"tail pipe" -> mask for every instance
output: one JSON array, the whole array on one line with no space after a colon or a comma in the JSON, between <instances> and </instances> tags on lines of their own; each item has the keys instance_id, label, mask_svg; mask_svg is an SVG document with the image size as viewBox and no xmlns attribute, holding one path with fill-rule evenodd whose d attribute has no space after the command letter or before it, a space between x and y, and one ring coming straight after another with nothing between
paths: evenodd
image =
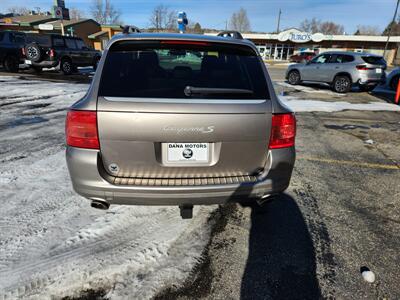
<instances>
[{"instance_id":1,"label":"tail pipe","mask_svg":"<svg viewBox=\"0 0 400 300\"><path fill-rule=\"evenodd\" d=\"M102 199L90 199L92 200L91 205L91 207L98 209L105 210L109 209L110 204L106 201Z\"/></svg>"}]
</instances>

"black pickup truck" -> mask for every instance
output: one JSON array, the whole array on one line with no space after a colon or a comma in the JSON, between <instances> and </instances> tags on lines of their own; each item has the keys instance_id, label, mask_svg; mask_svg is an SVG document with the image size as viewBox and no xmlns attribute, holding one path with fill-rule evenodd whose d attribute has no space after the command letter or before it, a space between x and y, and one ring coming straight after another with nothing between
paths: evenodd
<instances>
[{"instance_id":1,"label":"black pickup truck","mask_svg":"<svg viewBox=\"0 0 400 300\"><path fill-rule=\"evenodd\" d=\"M23 51L23 47L25 46L26 35L22 32L10 31L0 31L0 64L3 65L4 69L9 72L17 72L19 69L19 65L24 63Z\"/></svg>"},{"instance_id":2,"label":"black pickup truck","mask_svg":"<svg viewBox=\"0 0 400 300\"><path fill-rule=\"evenodd\" d=\"M87 46L82 39L75 37L64 36L53 34L27 34L27 43L24 50L26 58L25 64L29 65L37 71L41 71L43 68L60 67L60 69L64 74L68 75L74 72L77 67L92 66L96 69L102 53Z\"/></svg>"}]
</instances>

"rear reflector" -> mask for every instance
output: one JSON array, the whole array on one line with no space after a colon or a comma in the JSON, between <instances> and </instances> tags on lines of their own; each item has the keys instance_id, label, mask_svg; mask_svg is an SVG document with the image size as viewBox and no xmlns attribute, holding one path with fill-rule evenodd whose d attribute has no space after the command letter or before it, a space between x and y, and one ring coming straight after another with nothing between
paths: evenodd
<instances>
[{"instance_id":1,"label":"rear reflector","mask_svg":"<svg viewBox=\"0 0 400 300\"><path fill-rule=\"evenodd\" d=\"M274 149L290 147L294 146L295 142L296 128L296 120L294 114L289 113L287 114L276 114L272 116L271 133L269 145L269 149Z\"/></svg>"},{"instance_id":2,"label":"rear reflector","mask_svg":"<svg viewBox=\"0 0 400 300\"><path fill-rule=\"evenodd\" d=\"M80 111L70 110L67 115L65 132L66 130L66 142L68 146L91 149L99 149L99 143L97 129L97 115L95 111Z\"/></svg>"}]
</instances>

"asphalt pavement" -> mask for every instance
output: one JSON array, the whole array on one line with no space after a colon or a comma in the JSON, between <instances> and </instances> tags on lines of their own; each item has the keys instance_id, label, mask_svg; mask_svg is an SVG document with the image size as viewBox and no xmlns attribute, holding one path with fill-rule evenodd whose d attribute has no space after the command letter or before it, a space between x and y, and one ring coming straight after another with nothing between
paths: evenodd
<instances>
[{"instance_id":1,"label":"asphalt pavement","mask_svg":"<svg viewBox=\"0 0 400 300\"><path fill-rule=\"evenodd\" d=\"M400 257L400 114L396 112L345 111L333 113L320 112L298 113L297 159L290 187L284 194L262 205L242 206L236 203L220 207L211 240L204 252L204 258L183 287L170 287L161 292L155 299L371 299L399 299ZM325 88L326 93L320 93L320 87L310 86L300 90L282 85L284 68L270 68L271 77L275 80L277 92L295 96L301 99L316 99L328 101L347 101L351 103L363 103L373 101L390 101L390 96L381 98L372 93L355 91L346 95L336 95ZM360 273L367 268L375 274L376 279L374 283L365 282Z\"/></svg>"}]
</instances>

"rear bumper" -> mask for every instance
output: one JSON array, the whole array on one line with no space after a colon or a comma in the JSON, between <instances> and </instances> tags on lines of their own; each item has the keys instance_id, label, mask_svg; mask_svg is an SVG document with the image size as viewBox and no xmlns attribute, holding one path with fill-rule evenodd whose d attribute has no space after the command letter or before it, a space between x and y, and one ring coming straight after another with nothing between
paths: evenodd
<instances>
[{"instance_id":1,"label":"rear bumper","mask_svg":"<svg viewBox=\"0 0 400 300\"><path fill-rule=\"evenodd\" d=\"M101 160L99 155L99 151L95 150L81 149L68 146L66 150L66 159L71 178L72 184L75 191L82 196L89 199L100 199L105 200L111 204L146 205L176 205L189 204L193 205L208 204L220 204L230 202L234 202L246 198L259 198L265 195L275 194L283 191L288 187L295 160L295 147L282 149L277 149L269 151L269 158L265 173L259 175L257 182L250 183L215 185L187 186L182 187L176 186L171 187L165 186L124 186L112 184L104 178L99 170L98 164Z\"/></svg>"},{"instance_id":2,"label":"rear bumper","mask_svg":"<svg viewBox=\"0 0 400 300\"><path fill-rule=\"evenodd\" d=\"M33 62L32 61L31 66L39 67L48 68L56 67L59 63L59 61L57 60L53 61L43 60L45 61L37 62Z\"/></svg>"}]
</instances>

